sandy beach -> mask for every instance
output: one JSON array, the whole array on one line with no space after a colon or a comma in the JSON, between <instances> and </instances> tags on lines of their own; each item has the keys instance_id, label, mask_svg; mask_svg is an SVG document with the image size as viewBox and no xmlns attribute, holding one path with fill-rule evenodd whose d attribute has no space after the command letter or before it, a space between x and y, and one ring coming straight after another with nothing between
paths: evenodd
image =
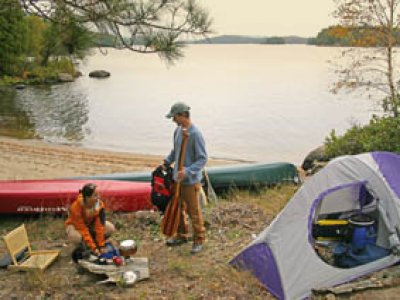
<instances>
[{"instance_id":1,"label":"sandy beach","mask_svg":"<svg viewBox=\"0 0 400 300\"><path fill-rule=\"evenodd\" d=\"M108 173L121 172L149 171L155 168L161 161L163 156L127 153L107 151L83 148L73 146L49 144L40 140L22 140L5 137L0 137L0 180L46 179L65 178L65 177L91 175ZM215 160L211 160L208 165L225 164L234 163L231 161Z\"/></svg>"}]
</instances>

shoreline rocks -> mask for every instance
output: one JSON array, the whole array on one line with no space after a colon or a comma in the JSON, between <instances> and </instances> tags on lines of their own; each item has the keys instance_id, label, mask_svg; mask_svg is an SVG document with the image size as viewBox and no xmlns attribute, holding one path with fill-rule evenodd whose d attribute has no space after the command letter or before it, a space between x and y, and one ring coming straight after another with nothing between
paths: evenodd
<instances>
[{"instance_id":1,"label":"shoreline rocks","mask_svg":"<svg viewBox=\"0 0 400 300\"><path fill-rule=\"evenodd\" d=\"M111 76L110 72L103 70L94 70L89 73L89 77L96 78L107 78Z\"/></svg>"},{"instance_id":2,"label":"shoreline rocks","mask_svg":"<svg viewBox=\"0 0 400 300\"><path fill-rule=\"evenodd\" d=\"M311 151L305 158L301 166L304 171L308 174L314 174L324 166L326 165L329 160L329 158L326 154L325 152L325 148L322 144L322 146L316 148Z\"/></svg>"}]
</instances>

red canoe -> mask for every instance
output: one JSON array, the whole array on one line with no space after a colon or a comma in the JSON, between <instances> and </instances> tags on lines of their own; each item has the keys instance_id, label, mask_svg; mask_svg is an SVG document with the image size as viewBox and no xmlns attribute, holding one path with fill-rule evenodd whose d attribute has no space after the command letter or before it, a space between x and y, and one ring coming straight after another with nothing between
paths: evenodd
<instances>
[{"instance_id":1,"label":"red canoe","mask_svg":"<svg viewBox=\"0 0 400 300\"><path fill-rule=\"evenodd\" d=\"M45 213L49 212L56 213L63 213L67 212L70 205L76 198L83 185L90 182L96 184L102 199L106 205L107 209L114 211L128 212L151 209L152 205L150 199L151 188L150 183L138 182L94 180L22 180L20 181L0 181L0 213L21 213L26 214Z\"/></svg>"}]
</instances>

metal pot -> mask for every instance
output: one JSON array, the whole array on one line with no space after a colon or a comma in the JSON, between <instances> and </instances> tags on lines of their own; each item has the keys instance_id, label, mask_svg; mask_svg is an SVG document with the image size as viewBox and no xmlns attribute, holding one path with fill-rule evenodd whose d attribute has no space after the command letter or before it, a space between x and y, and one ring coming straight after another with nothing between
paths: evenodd
<instances>
[{"instance_id":1,"label":"metal pot","mask_svg":"<svg viewBox=\"0 0 400 300\"><path fill-rule=\"evenodd\" d=\"M127 271L122 274L122 281L124 286L129 286L134 284L138 279L138 278L137 274L133 271Z\"/></svg>"},{"instance_id":2,"label":"metal pot","mask_svg":"<svg viewBox=\"0 0 400 300\"><path fill-rule=\"evenodd\" d=\"M128 258L133 255L137 252L137 246L135 241L133 240L125 240L120 243L119 249L121 256Z\"/></svg>"}]
</instances>

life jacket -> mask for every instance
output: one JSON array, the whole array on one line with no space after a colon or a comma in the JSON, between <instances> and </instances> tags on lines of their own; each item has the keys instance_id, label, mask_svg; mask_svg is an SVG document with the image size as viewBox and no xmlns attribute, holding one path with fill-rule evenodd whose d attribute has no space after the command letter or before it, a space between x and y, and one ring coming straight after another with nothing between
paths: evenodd
<instances>
[{"instance_id":1,"label":"life jacket","mask_svg":"<svg viewBox=\"0 0 400 300\"><path fill-rule=\"evenodd\" d=\"M152 173L151 185L152 189L151 194L151 200L152 204L156 206L161 214L165 214L164 213L169 202L172 198L173 194L173 170L170 166L166 166L164 170L160 165Z\"/></svg>"}]
</instances>

